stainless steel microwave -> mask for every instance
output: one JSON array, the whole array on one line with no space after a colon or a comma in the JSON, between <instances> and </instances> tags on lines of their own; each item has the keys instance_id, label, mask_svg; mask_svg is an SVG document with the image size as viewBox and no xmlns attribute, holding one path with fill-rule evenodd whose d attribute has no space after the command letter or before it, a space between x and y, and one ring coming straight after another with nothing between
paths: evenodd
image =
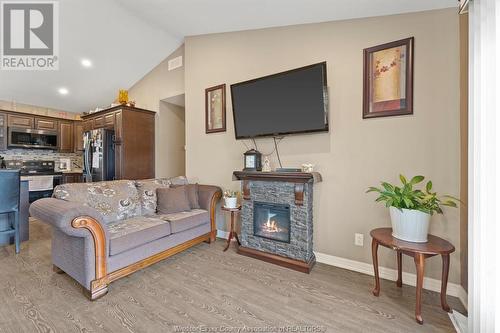
<instances>
[{"instance_id":1,"label":"stainless steel microwave","mask_svg":"<svg viewBox=\"0 0 500 333\"><path fill-rule=\"evenodd\" d=\"M58 135L56 131L39 130L35 129L15 128L8 128L8 148L27 148L52 149L56 150L58 141Z\"/></svg>"}]
</instances>

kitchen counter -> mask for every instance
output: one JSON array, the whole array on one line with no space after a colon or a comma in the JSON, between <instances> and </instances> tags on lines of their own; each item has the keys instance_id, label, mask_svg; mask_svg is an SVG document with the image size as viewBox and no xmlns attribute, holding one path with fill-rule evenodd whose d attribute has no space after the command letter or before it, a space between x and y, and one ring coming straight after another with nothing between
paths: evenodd
<instances>
[{"instance_id":1,"label":"kitchen counter","mask_svg":"<svg viewBox=\"0 0 500 333\"><path fill-rule=\"evenodd\" d=\"M74 169L72 170L66 171L62 171L63 174L83 174L83 170L79 169Z\"/></svg>"},{"instance_id":2,"label":"kitchen counter","mask_svg":"<svg viewBox=\"0 0 500 333\"><path fill-rule=\"evenodd\" d=\"M29 193L28 182L29 181L25 180L21 181L20 198L19 220L20 228L20 234L21 242L29 240ZM9 228L9 222L7 219L7 214L2 214L0 217L0 231L5 230ZM14 237L7 235L2 235L0 238L0 245L14 244Z\"/></svg>"}]
</instances>

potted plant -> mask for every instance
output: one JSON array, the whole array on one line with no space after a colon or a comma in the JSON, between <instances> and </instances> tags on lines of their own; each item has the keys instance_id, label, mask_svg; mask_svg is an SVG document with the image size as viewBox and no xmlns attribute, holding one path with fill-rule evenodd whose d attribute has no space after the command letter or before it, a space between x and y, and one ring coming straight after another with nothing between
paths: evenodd
<instances>
[{"instance_id":1,"label":"potted plant","mask_svg":"<svg viewBox=\"0 0 500 333\"><path fill-rule=\"evenodd\" d=\"M225 189L224 194L225 207L230 208L236 208L237 206L237 202L238 192L236 191L230 190L226 190Z\"/></svg>"},{"instance_id":2,"label":"potted plant","mask_svg":"<svg viewBox=\"0 0 500 333\"><path fill-rule=\"evenodd\" d=\"M384 182L381 182L382 188L372 187L368 188L367 192L377 192L379 195L375 202L384 202L389 209L393 231L393 236L399 239L412 242L425 243L427 240L430 218L434 213L443 214L442 206L457 207L457 203L461 200L448 195L445 195L439 198L436 192L432 192L432 181L427 181L424 191L413 187L424 181L424 176L415 176L409 181L402 175L400 175L401 187Z\"/></svg>"}]
</instances>

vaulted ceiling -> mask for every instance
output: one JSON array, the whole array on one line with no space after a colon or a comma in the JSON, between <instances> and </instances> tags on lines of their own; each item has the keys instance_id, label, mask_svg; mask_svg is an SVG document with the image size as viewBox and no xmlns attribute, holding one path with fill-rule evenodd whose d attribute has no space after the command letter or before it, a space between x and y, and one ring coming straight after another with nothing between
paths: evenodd
<instances>
[{"instance_id":1,"label":"vaulted ceiling","mask_svg":"<svg viewBox=\"0 0 500 333\"><path fill-rule=\"evenodd\" d=\"M97 106L106 106L113 100L119 88L128 88L182 44L185 36L336 20L403 13L458 6L457 0L139 0L65 0L59 2L60 67L58 71L0 71L0 100L14 101L76 112L86 111ZM91 59L92 67L86 68L81 65L81 59ZM62 95L57 92L62 87L67 88L68 94Z\"/></svg>"}]
</instances>

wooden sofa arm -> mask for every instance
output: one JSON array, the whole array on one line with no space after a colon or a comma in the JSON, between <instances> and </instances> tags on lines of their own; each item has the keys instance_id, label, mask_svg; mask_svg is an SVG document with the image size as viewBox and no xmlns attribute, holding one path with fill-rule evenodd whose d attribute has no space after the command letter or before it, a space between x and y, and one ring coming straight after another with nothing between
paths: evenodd
<instances>
[{"instance_id":1,"label":"wooden sofa arm","mask_svg":"<svg viewBox=\"0 0 500 333\"><path fill-rule=\"evenodd\" d=\"M217 186L207 185L199 185L198 190L200 207L209 211L211 224L211 229L210 242L215 241L216 237L217 228L216 227L216 208L218 203L222 196L222 192L221 188Z\"/></svg>"},{"instance_id":2,"label":"wooden sofa arm","mask_svg":"<svg viewBox=\"0 0 500 333\"><path fill-rule=\"evenodd\" d=\"M106 252L106 236L105 231L101 224L95 219L89 216L80 216L72 220L72 227L78 229L83 228L88 230L92 235L94 242L95 264L95 278L91 283L91 288L87 295L92 301L106 294L108 289L107 269L107 265L106 261L107 257Z\"/></svg>"}]
</instances>

